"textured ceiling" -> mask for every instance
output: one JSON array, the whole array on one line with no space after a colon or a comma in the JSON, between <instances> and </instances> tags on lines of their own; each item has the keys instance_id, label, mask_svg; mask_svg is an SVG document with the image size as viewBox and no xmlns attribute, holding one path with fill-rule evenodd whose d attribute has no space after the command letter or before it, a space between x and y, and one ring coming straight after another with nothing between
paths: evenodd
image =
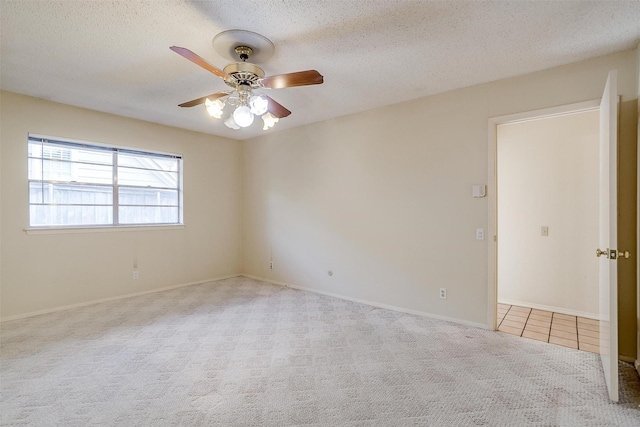
<instances>
[{"instance_id":1,"label":"textured ceiling","mask_svg":"<svg viewBox=\"0 0 640 427\"><path fill-rule=\"evenodd\" d=\"M249 128L234 131L206 115L203 107L179 108L177 104L228 88L223 81L168 49L173 45L187 47L221 69L230 62L213 51L212 38L222 30L243 29L259 33L274 41L276 52L266 63L258 64L270 75L317 68L325 77L324 85L271 90L267 93L293 112L268 133L467 86L531 72L635 47L640 41L640 1L477 1L327 0L299 1L289 0L141 1L137 0L117 1L10 1L0 0L1 29L0 82L1 89L77 106L237 139L246 139L264 133L258 120Z\"/></svg>"}]
</instances>

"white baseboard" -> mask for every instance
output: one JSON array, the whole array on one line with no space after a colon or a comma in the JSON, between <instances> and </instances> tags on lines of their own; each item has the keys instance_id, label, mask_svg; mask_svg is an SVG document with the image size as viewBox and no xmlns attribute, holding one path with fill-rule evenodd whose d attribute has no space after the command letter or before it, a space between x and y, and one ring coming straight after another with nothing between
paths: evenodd
<instances>
[{"instance_id":1,"label":"white baseboard","mask_svg":"<svg viewBox=\"0 0 640 427\"><path fill-rule=\"evenodd\" d=\"M568 309L560 307L550 306L515 300L499 299L497 303L503 304L520 306L563 314L582 317L591 319L600 320L598 314L591 313Z\"/></svg>"},{"instance_id":2,"label":"white baseboard","mask_svg":"<svg viewBox=\"0 0 640 427\"><path fill-rule=\"evenodd\" d=\"M235 274L233 275L186 283L145 291L127 294L79 303L31 312L0 318L0 323L3 322L21 319L70 309L77 308L100 303L149 294L159 292L185 287L222 280L240 276L240 274Z\"/></svg>"},{"instance_id":3,"label":"white baseboard","mask_svg":"<svg viewBox=\"0 0 640 427\"><path fill-rule=\"evenodd\" d=\"M363 304L371 306L395 311L410 314L451 322L484 329L491 329L487 325L444 316L437 315L429 313L380 303L371 301L354 298L335 293L327 292L283 282L247 274L241 274L241 276L277 285L310 292L329 296L345 300Z\"/></svg>"},{"instance_id":4,"label":"white baseboard","mask_svg":"<svg viewBox=\"0 0 640 427\"><path fill-rule=\"evenodd\" d=\"M634 357L630 357L622 355L619 355L618 360L635 365L636 360L635 359Z\"/></svg>"}]
</instances>

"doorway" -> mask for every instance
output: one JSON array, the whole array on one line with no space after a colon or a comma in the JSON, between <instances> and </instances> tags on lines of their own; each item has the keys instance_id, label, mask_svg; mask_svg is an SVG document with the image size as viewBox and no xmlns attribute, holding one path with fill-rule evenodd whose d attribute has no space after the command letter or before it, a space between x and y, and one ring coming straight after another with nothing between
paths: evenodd
<instances>
[{"instance_id":1,"label":"doorway","mask_svg":"<svg viewBox=\"0 0 640 427\"><path fill-rule=\"evenodd\" d=\"M495 233L497 246L495 264L496 294L495 329L527 338L598 353L599 309L598 265L591 249L598 246L599 101L584 103L499 118L495 122L495 160L496 216Z\"/></svg>"},{"instance_id":2,"label":"doorway","mask_svg":"<svg viewBox=\"0 0 640 427\"><path fill-rule=\"evenodd\" d=\"M599 278L599 348L605 381L611 401L617 402L619 398L618 381L618 263L618 257L629 258L629 251L619 251L618 245L618 119L620 98L617 94L617 70L611 70L608 74L604 86L603 94L600 100L493 118L489 118L488 177L489 190L488 195L489 235L494 237L489 243L488 270L488 294L489 298L488 313L489 323L497 330L498 266L498 259L497 255L499 244L497 237L498 214L497 195L497 133L498 125L514 122L595 109L599 108L599 162L598 166L599 220L599 233L597 250Z\"/></svg>"}]
</instances>

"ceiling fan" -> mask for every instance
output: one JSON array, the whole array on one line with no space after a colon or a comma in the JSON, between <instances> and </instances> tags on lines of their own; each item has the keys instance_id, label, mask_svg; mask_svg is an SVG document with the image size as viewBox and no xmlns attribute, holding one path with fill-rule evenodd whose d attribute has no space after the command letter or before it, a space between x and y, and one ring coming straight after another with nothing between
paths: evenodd
<instances>
[{"instance_id":1,"label":"ceiling fan","mask_svg":"<svg viewBox=\"0 0 640 427\"><path fill-rule=\"evenodd\" d=\"M171 46L170 49L199 66L221 78L232 90L219 92L180 104L179 107L191 107L204 104L209 114L216 118L222 118L223 110L226 104L235 106L233 113L224 121L225 125L233 129L251 126L256 115L262 117L265 130L271 127L282 118L292 114L289 110L265 94L259 92L263 89L274 89L319 84L323 84L323 77L317 70L310 70L265 77L263 69L256 65L246 61L251 57L257 61L264 61L272 55L275 49L272 42L260 34L242 30L229 30L221 33L213 38L213 48L223 56L235 61L220 69L212 65L190 50L182 47Z\"/></svg>"}]
</instances>

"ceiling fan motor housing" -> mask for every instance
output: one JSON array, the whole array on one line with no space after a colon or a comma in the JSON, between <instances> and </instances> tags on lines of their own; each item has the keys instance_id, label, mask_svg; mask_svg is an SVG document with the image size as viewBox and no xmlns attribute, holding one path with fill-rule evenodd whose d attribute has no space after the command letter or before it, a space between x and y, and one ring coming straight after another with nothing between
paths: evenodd
<instances>
[{"instance_id":1,"label":"ceiling fan motor housing","mask_svg":"<svg viewBox=\"0 0 640 427\"><path fill-rule=\"evenodd\" d=\"M224 67L224 72L228 74L230 78L225 80L226 84L234 88L235 88L239 85L248 85L255 89L261 87L258 82L265 74L262 69L254 64L245 62L238 62L236 63L232 63Z\"/></svg>"}]
</instances>

